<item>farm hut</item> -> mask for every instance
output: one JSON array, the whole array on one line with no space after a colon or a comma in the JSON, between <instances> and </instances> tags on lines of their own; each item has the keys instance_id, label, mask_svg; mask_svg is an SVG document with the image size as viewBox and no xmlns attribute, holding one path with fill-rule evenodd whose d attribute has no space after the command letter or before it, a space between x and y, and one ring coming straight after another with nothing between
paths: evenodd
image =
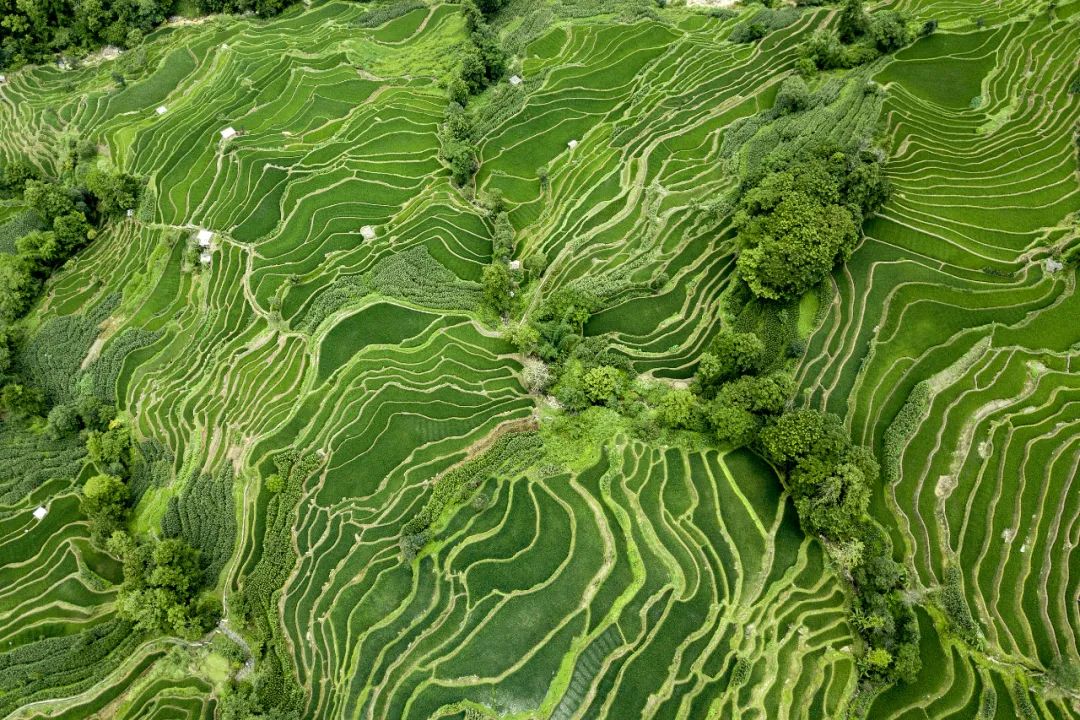
<instances>
[{"instance_id":1,"label":"farm hut","mask_svg":"<svg viewBox=\"0 0 1080 720\"><path fill-rule=\"evenodd\" d=\"M6 83L7 80L6 75L0 74L0 84L5 83Z\"/></svg>"},{"instance_id":2,"label":"farm hut","mask_svg":"<svg viewBox=\"0 0 1080 720\"><path fill-rule=\"evenodd\" d=\"M157 115L162 115L166 113L167 111L167 107L163 106L158 106L155 111Z\"/></svg>"},{"instance_id":3,"label":"farm hut","mask_svg":"<svg viewBox=\"0 0 1080 720\"><path fill-rule=\"evenodd\" d=\"M212 257L211 253L207 252L200 253L199 260L201 264L208 265L211 263Z\"/></svg>"},{"instance_id":4,"label":"farm hut","mask_svg":"<svg viewBox=\"0 0 1080 720\"><path fill-rule=\"evenodd\" d=\"M572 139L567 143L567 147L571 150L572 150L577 147L578 143L577 139Z\"/></svg>"},{"instance_id":5,"label":"farm hut","mask_svg":"<svg viewBox=\"0 0 1080 720\"><path fill-rule=\"evenodd\" d=\"M197 235L197 239L198 243L201 248L211 248L211 241L213 237L213 232L205 229L200 229Z\"/></svg>"},{"instance_id":6,"label":"farm hut","mask_svg":"<svg viewBox=\"0 0 1080 720\"><path fill-rule=\"evenodd\" d=\"M1052 274L1061 271L1064 267L1062 263L1058 261L1053 258L1046 258L1044 266L1047 273L1051 273Z\"/></svg>"},{"instance_id":7,"label":"farm hut","mask_svg":"<svg viewBox=\"0 0 1080 720\"><path fill-rule=\"evenodd\" d=\"M134 210L129 208L126 212L126 216L130 218L134 216Z\"/></svg>"},{"instance_id":8,"label":"farm hut","mask_svg":"<svg viewBox=\"0 0 1080 720\"><path fill-rule=\"evenodd\" d=\"M220 131L221 137L224 140L228 140L234 137L238 134L234 128L230 126Z\"/></svg>"},{"instance_id":9,"label":"farm hut","mask_svg":"<svg viewBox=\"0 0 1080 720\"><path fill-rule=\"evenodd\" d=\"M33 512L34 518L39 521L43 519L48 513L48 509L44 506L38 506Z\"/></svg>"},{"instance_id":10,"label":"farm hut","mask_svg":"<svg viewBox=\"0 0 1080 720\"><path fill-rule=\"evenodd\" d=\"M373 226L369 225L364 225L360 230L362 237L366 240L373 240L376 236L376 232Z\"/></svg>"},{"instance_id":11,"label":"farm hut","mask_svg":"<svg viewBox=\"0 0 1080 720\"><path fill-rule=\"evenodd\" d=\"M521 261L517 260L512 260L509 264L510 270L517 271L521 269Z\"/></svg>"},{"instance_id":12,"label":"farm hut","mask_svg":"<svg viewBox=\"0 0 1080 720\"><path fill-rule=\"evenodd\" d=\"M509 79L510 84L514 86L518 86L522 84L523 81L521 77L517 75L512 75Z\"/></svg>"}]
</instances>

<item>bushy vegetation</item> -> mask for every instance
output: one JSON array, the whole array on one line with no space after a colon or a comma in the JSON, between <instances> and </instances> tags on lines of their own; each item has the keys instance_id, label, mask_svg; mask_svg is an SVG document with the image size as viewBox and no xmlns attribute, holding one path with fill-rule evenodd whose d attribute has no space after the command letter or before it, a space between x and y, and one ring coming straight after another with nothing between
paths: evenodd
<instances>
[{"instance_id":1,"label":"bushy vegetation","mask_svg":"<svg viewBox=\"0 0 1080 720\"><path fill-rule=\"evenodd\" d=\"M761 431L761 447L766 457L784 470L804 530L823 538L854 591L852 602L853 621L865 644L859 664L864 677L877 682L913 681L921 666L919 651L919 631L914 612L905 596L906 570L893 560L886 534L866 515L872 487L878 480L879 467L870 450L852 445L839 417L806 408L784 412Z\"/></svg>"},{"instance_id":2,"label":"bushy vegetation","mask_svg":"<svg viewBox=\"0 0 1080 720\"><path fill-rule=\"evenodd\" d=\"M319 464L319 458L314 453L302 456L291 450L279 454L274 459L277 481L267 483L260 495L260 503L265 504L266 516L259 557L253 569L242 578L240 591L234 598L235 607L245 624L246 629L261 650L255 662L260 671L252 684L253 690L241 689L237 712L258 713L276 713L283 718L299 717L303 692L296 680L286 652L274 601L295 562L295 554L290 533L293 514L300 497L303 483Z\"/></svg>"},{"instance_id":3,"label":"bushy vegetation","mask_svg":"<svg viewBox=\"0 0 1080 720\"><path fill-rule=\"evenodd\" d=\"M803 48L801 69L806 75L815 71L855 67L874 60L882 54L892 53L911 43L917 36L910 17L901 11L890 9L881 9L871 14L865 11L862 0L843 0L835 29L825 29L815 32ZM924 24L920 32L925 35L932 34L936 26Z\"/></svg>"},{"instance_id":4,"label":"bushy vegetation","mask_svg":"<svg viewBox=\"0 0 1080 720\"><path fill-rule=\"evenodd\" d=\"M78 385L83 376L81 365L94 341L101 332L100 325L115 311L120 299L117 294L112 294L84 313L54 317L44 323L19 344L14 355L13 370L24 382L42 391L48 405L63 404L69 412L75 410L75 404L80 401L85 405L92 402L87 396L91 391ZM113 394L111 390L106 394L94 394L105 403L112 402ZM84 407L84 415L91 412L89 407Z\"/></svg>"},{"instance_id":5,"label":"bushy vegetation","mask_svg":"<svg viewBox=\"0 0 1080 720\"><path fill-rule=\"evenodd\" d=\"M28 431L23 423L0 422L0 502L13 505L30 494L48 480L59 477L74 478L79 472L86 454L84 441L75 433L66 433L54 436L46 432L38 433Z\"/></svg>"},{"instance_id":6,"label":"bushy vegetation","mask_svg":"<svg viewBox=\"0 0 1080 720\"><path fill-rule=\"evenodd\" d=\"M70 635L44 638L37 642L20 644L0 652L0 711L6 712L13 711L26 702L47 699L57 686L65 687L69 692L81 692L101 682L101 677L116 668L122 660L131 657L144 638L141 633L135 632L131 623L115 617Z\"/></svg>"},{"instance_id":7,"label":"bushy vegetation","mask_svg":"<svg viewBox=\"0 0 1080 720\"><path fill-rule=\"evenodd\" d=\"M61 717L134 716L484 718L509 713L558 717L938 717L962 714L1069 717L1071 585L1060 572L1076 508L1064 501L1072 474L1067 411L1075 401L1073 227L1076 98L1066 94L1079 45L1065 9L1050 21L1014 0L979 7L991 30L978 33L960 1L894 5L941 16L938 38L888 58L914 25L835 0L774 33L762 21L799 13L778 1L720 10L641 0L512 0L503 8L403 2L316 4L271 22L235 17L154 34L141 76L109 80L140 53L71 72L29 67L0 87L0 157L28 154L60 184L80 185L94 144L161 196L140 203L130 222L101 224L89 251L48 274L28 316L9 325L0 352L11 360L0 433L0 497L6 509L0 604L14 609L0 634L0 716L35 709ZM880 166L875 145L887 152L896 193L834 281L869 212L842 188L861 161ZM23 198L30 167L8 162L17 189L0 202L0 249L17 255L16 239L55 230ZM214 620L221 560L231 569L221 592L244 643L182 642L155 634L197 635ZM74 491L83 488L98 534L128 532L134 573L119 597L123 567L94 542ZM480 464L495 431L539 427L517 460ZM859 68L820 72L802 48L824 24L824 54ZM914 672L913 602L929 660L915 687L885 687ZM199 257L193 227L213 229L212 261L190 274ZM48 153L41 145L76 128L94 137ZM977 367L967 372L949 357L980 338ZM110 623L125 629L124 643L84 631ZM240 142L218 143L217 129L243 125ZM760 49L726 42L765 31ZM765 439L784 460L766 461Z\"/></svg>"},{"instance_id":8,"label":"bushy vegetation","mask_svg":"<svg viewBox=\"0 0 1080 720\"><path fill-rule=\"evenodd\" d=\"M65 58L79 58L104 45L135 49L142 44L143 38L177 10L177 0L96 0L92 2L77 2L69 0L53 3L5 1L0 8L0 68L19 67L29 63L44 63L59 55ZM270 17L279 13L291 4L290 0L196 0L195 7L202 13L254 13L261 17Z\"/></svg>"},{"instance_id":9,"label":"bushy vegetation","mask_svg":"<svg viewBox=\"0 0 1080 720\"><path fill-rule=\"evenodd\" d=\"M171 497L161 524L163 536L167 538L181 538L189 545L198 550L203 584L214 586L222 569L232 554L237 531L236 516L233 500L233 469L227 464L213 474L197 472L189 479L180 495Z\"/></svg>"},{"instance_id":10,"label":"bushy vegetation","mask_svg":"<svg viewBox=\"0 0 1080 720\"><path fill-rule=\"evenodd\" d=\"M211 597L199 598L203 583L198 551L179 538L156 540L140 537L134 537L123 531L115 531L109 539L108 550L122 560L124 572L124 579L117 596L117 609L120 616L134 623L135 627L149 633L164 633L192 639L199 637L212 627L220 614L220 607Z\"/></svg>"},{"instance_id":11,"label":"bushy vegetation","mask_svg":"<svg viewBox=\"0 0 1080 720\"><path fill-rule=\"evenodd\" d=\"M4 170L4 191L21 194L23 202L37 215L48 229L33 231L15 241L17 251L14 255L0 254L0 322L10 325L24 315L39 293L44 279L96 235L102 223L136 206L141 186L140 181L127 174L80 166L70 173L70 179L39 180L32 171L16 164L16 171Z\"/></svg>"},{"instance_id":12,"label":"bushy vegetation","mask_svg":"<svg viewBox=\"0 0 1080 720\"><path fill-rule=\"evenodd\" d=\"M798 20L801 11L796 7L771 8L767 7L757 12L749 19L741 23L734 28L728 37L729 41L735 43L750 43L762 39L771 32L790 26Z\"/></svg>"},{"instance_id":13,"label":"bushy vegetation","mask_svg":"<svg viewBox=\"0 0 1080 720\"><path fill-rule=\"evenodd\" d=\"M90 3L67 1L52 3L6 0L0 8L0 68L47 61L57 54L80 56L102 45L132 47L140 44L144 35L165 20L175 4L172 0L152 0L145 2L130 0L111 0Z\"/></svg>"},{"instance_id":14,"label":"bushy vegetation","mask_svg":"<svg viewBox=\"0 0 1080 720\"><path fill-rule=\"evenodd\" d=\"M770 167L744 191L738 203L734 221L741 250L738 261L739 272L756 296L771 300L785 300L798 297L828 276L835 265L848 259L860 237L863 219L877 210L888 199L889 185L883 174L881 157L870 151L843 150L821 147L793 159Z\"/></svg>"}]
</instances>

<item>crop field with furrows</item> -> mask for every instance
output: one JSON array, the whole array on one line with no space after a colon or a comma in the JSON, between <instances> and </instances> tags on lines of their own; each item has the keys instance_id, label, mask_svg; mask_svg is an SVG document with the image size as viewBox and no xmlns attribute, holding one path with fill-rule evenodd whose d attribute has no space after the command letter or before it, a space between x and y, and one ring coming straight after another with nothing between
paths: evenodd
<instances>
[{"instance_id":1,"label":"crop field with furrows","mask_svg":"<svg viewBox=\"0 0 1080 720\"><path fill-rule=\"evenodd\" d=\"M55 268L11 341L11 366L51 404L114 404L131 437L127 531L191 544L215 621L192 637L148 630L124 613L131 565L96 534L83 487L105 468L81 434L51 436L44 416L20 426L0 418L0 718L491 720L721 719L1066 720L1080 711L1080 0L888 0L874 5L938 23L902 48L852 68L813 72L809 106L791 114L776 109L784 81L805 72L803 46L838 20L843 3L703 4L633 0L511 0L490 22L510 60L506 72L468 102L477 164L465 187L451 179L446 86L474 29L466 5L438 0L313 0L266 19L250 14L171 19L118 58L25 67L0 79L0 166L24 160L51 178L66 171L57 149L92 138L98 162L144 180L137 206L100 225L84 248ZM831 539L810 533L787 471L761 448L626 420L612 402L576 413L554 392L536 392L515 326L571 290L594 301L575 329L583 346L600 345L645 402L663 392L698 392L699 359L730 328L756 333L794 379L787 407L827 410L881 463L867 511L906 574L901 601L914 612L921 669L905 682L869 683L862 643L874 618L854 613L855 582ZM847 261L793 300L735 304L750 293L739 272L740 196L780 158L855 141L881 161L892 190ZM16 240L46 225L24 199L0 196L0 255L20 253ZM491 311L488 280L508 220L516 279L510 312ZM234 709L245 692L266 705L245 715ZM727 38L760 23L762 37L739 43ZM291 714L271 714L271 698L287 698Z\"/></svg>"},{"instance_id":2,"label":"crop field with furrows","mask_svg":"<svg viewBox=\"0 0 1080 720\"><path fill-rule=\"evenodd\" d=\"M866 242L836 281L837 300L812 341L801 379L819 399L847 417L856 436L881 450L884 484L874 504L925 592L939 594L946 627L965 638L1006 675L975 669L957 653L952 661L954 717L975 717L983 698L996 693L999 717L1072 717L1068 705L1011 706L1019 691L1012 673L1041 674L1077 662L1080 509L1075 481L1080 465L1080 407L1076 403L1080 305L1075 274L1054 265L1055 250L1076 243L1076 212L1080 205L1074 141L1080 106L1067 89L1080 51L1080 36L1039 16L978 33L934 36L902 51L874 77L891 90L884 108L895 197L868 226ZM932 716L949 705L945 695L933 701L912 695L909 702ZM882 707L880 717L918 717Z\"/></svg>"}]
</instances>

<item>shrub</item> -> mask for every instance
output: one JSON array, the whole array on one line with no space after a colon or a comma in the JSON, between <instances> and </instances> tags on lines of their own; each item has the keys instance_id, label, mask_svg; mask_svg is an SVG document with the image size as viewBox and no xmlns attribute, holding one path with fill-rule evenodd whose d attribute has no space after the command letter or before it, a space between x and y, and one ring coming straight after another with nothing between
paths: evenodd
<instances>
[{"instance_id":1,"label":"shrub","mask_svg":"<svg viewBox=\"0 0 1080 720\"><path fill-rule=\"evenodd\" d=\"M493 238L493 259L498 262L505 263L509 262L514 253L514 231L510 223L507 213L503 211L497 213L494 225Z\"/></svg>"},{"instance_id":2,"label":"shrub","mask_svg":"<svg viewBox=\"0 0 1080 720\"><path fill-rule=\"evenodd\" d=\"M102 542L123 525L128 514L131 498L129 490L120 477L107 474L100 474L90 477L84 484L82 490L81 508L91 521L92 535L96 542Z\"/></svg>"},{"instance_id":3,"label":"shrub","mask_svg":"<svg viewBox=\"0 0 1080 720\"><path fill-rule=\"evenodd\" d=\"M816 68L824 70L845 67L847 62L846 52L837 35L826 30L818 30L813 33L802 49L803 57Z\"/></svg>"},{"instance_id":4,"label":"shrub","mask_svg":"<svg viewBox=\"0 0 1080 720\"><path fill-rule=\"evenodd\" d=\"M851 42L865 34L869 29L870 21L864 9L862 0L845 0L839 15L837 30L841 41L847 43Z\"/></svg>"},{"instance_id":5,"label":"shrub","mask_svg":"<svg viewBox=\"0 0 1080 720\"><path fill-rule=\"evenodd\" d=\"M907 19L902 13L892 10L881 10L873 15L869 29L869 33L879 51L886 53L894 52L909 44L914 39L908 24Z\"/></svg>"},{"instance_id":6,"label":"shrub","mask_svg":"<svg viewBox=\"0 0 1080 720\"><path fill-rule=\"evenodd\" d=\"M117 466L130 467L132 459L132 442L129 428L120 420L112 420L105 431L91 431L87 434L86 443L89 460L100 467L107 468Z\"/></svg>"},{"instance_id":7,"label":"shrub","mask_svg":"<svg viewBox=\"0 0 1080 720\"><path fill-rule=\"evenodd\" d=\"M476 147L470 143L453 140L443 145L442 152L443 156L450 168L452 181L460 187L469 183L479 167Z\"/></svg>"},{"instance_id":8,"label":"shrub","mask_svg":"<svg viewBox=\"0 0 1080 720\"><path fill-rule=\"evenodd\" d=\"M611 366L604 365L592 368L585 372L583 378L583 387L585 394L593 404L607 404L614 401L621 393L624 381L621 371Z\"/></svg>"},{"instance_id":9,"label":"shrub","mask_svg":"<svg viewBox=\"0 0 1080 720\"><path fill-rule=\"evenodd\" d=\"M674 389L664 395L658 406L658 414L660 422L666 426L677 429L694 430L702 429L703 419L701 409L693 392L687 389Z\"/></svg>"},{"instance_id":10,"label":"shrub","mask_svg":"<svg viewBox=\"0 0 1080 720\"><path fill-rule=\"evenodd\" d=\"M54 440L73 433L78 430L80 425L78 413L74 405L61 403L54 406L48 413L45 434L49 439Z\"/></svg>"},{"instance_id":11,"label":"shrub","mask_svg":"<svg viewBox=\"0 0 1080 720\"><path fill-rule=\"evenodd\" d=\"M757 437L762 425L762 421L745 407L727 403L721 399L714 399L705 406L705 415L707 423L718 441L722 444L728 443L736 447L750 444Z\"/></svg>"},{"instance_id":12,"label":"shrub","mask_svg":"<svg viewBox=\"0 0 1080 720\"><path fill-rule=\"evenodd\" d=\"M8 382L0 391L0 406L9 418L23 418L29 416L39 415L45 409L45 399L40 389L17 382Z\"/></svg>"},{"instance_id":13,"label":"shrub","mask_svg":"<svg viewBox=\"0 0 1080 720\"><path fill-rule=\"evenodd\" d=\"M782 82L776 98L775 107L780 114L787 114L802 111L810 106L812 98L810 91L806 83L800 76L789 76Z\"/></svg>"},{"instance_id":14,"label":"shrub","mask_svg":"<svg viewBox=\"0 0 1080 720\"><path fill-rule=\"evenodd\" d=\"M523 368L523 383L529 392L535 394L542 394L550 384L552 379L551 373L547 365L542 361L536 358L530 358L525 361Z\"/></svg>"},{"instance_id":15,"label":"shrub","mask_svg":"<svg viewBox=\"0 0 1080 720\"><path fill-rule=\"evenodd\" d=\"M737 26L733 29L728 38L729 42L741 44L755 42L765 37L768 31L767 27L764 23L756 21L748 21Z\"/></svg>"},{"instance_id":16,"label":"shrub","mask_svg":"<svg viewBox=\"0 0 1080 720\"><path fill-rule=\"evenodd\" d=\"M501 262L494 262L484 268L482 279L482 291L485 304L497 313L501 315L509 312L512 299L511 294L513 283L510 273L506 264Z\"/></svg>"},{"instance_id":17,"label":"shrub","mask_svg":"<svg viewBox=\"0 0 1080 720\"><path fill-rule=\"evenodd\" d=\"M760 368L764 358L764 344L754 333L740 333L725 329L721 329L710 343L706 352L701 355L695 377L694 386L696 392L707 397L712 397L721 384L739 375L755 372Z\"/></svg>"},{"instance_id":18,"label":"shrub","mask_svg":"<svg viewBox=\"0 0 1080 720\"><path fill-rule=\"evenodd\" d=\"M529 277L534 279L541 277L547 267L548 259L546 255L541 251L535 251L523 259L523 268Z\"/></svg>"}]
</instances>

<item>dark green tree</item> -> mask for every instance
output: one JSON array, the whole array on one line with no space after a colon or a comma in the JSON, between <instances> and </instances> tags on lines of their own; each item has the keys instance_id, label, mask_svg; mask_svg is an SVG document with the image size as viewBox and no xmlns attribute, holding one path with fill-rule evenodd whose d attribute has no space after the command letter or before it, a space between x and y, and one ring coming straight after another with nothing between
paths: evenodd
<instances>
[{"instance_id":1,"label":"dark green tree","mask_svg":"<svg viewBox=\"0 0 1080 720\"><path fill-rule=\"evenodd\" d=\"M121 528L127 517L131 498L130 491L119 476L107 474L98 474L89 478L83 485L81 505L84 513L90 518L92 534L96 541L100 542L111 536L113 532Z\"/></svg>"},{"instance_id":2,"label":"dark green tree","mask_svg":"<svg viewBox=\"0 0 1080 720\"><path fill-rule=\"evenodd\" d=\"M694 383L695 391L707 397L712 397L721 384L740 375L758 371L763 360L765 348L761 340L752 333L740 333L725 329L721 329L710 343L706 352L701 355Z\"/></svg>"},{"instance_id":3,"label":"dark green tree","mask_svg":"<svg viewBox=\"0 0 1080 720\"><path fill-rule=\"evenodd\" d=\"M893 10L880 10L872 16L869 29L869 33L877 48L884 53L892 53L911 43L914 38L906 17L900 12Z\"/></svg>"},{"instance_id":4,"label":"dark green tree","mask_svg":"<svg viewBox=\"0 0 1080 720\"><path fill-rule=\"evenodd\" d=\"M494 262L484 268L482 279L482 290L485 303L497 313L501 315L509 312L511 305L511 293L513 282L506 264L501 262Z\"/></svg>"},{"instance_id":5,"label":"dark green tree","mask_svg":"<svg viewBox=\"0 0 1080 720\"><path fill-rule=\"evenodd\" d=\"M863 0L844 0L839 16L837 28L840 40L845 43L850 43L862 36L868 31L870 23L869 18L863 7Z\"/></svg>"}]
</instances>

